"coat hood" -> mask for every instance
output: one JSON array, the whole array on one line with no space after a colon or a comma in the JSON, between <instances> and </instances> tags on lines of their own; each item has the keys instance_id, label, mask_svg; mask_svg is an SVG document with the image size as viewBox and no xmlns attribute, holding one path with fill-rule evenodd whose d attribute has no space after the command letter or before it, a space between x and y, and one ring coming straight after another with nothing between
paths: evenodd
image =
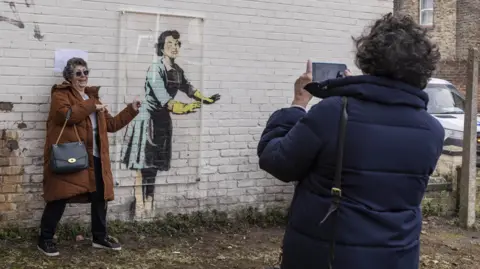
<instances>
[{"instance_id":1,"label":"coat hood","mask_svg":"<svg viewBox=\"0 0 480 269\"><path fill-rule=\"evenodd\" d=\"M388 105L405 105L423 109L426 109L428 102L428 95L421 89L415 87L403 82L393 80L383 77L364 75L361 76L354 76L343 78L327 80L323 82L313 82L306 85L304 88L314 96L320 98L325 98L333 96L341 96L354 97L359 99L371 101Z\"/></svg>"},{"instance_id":2,"label":"coat hood","mask_svg":"<svg viewBox=\"0 0 480 269\"><path fill-rule=\"evenodd\" d=\"M57 91L68 90L69 90L73 89L71 83L67 81L65 81L60 84L54 84L51 89L51 94L52 94ZM99 86L89 86L85 88L85 93L88 95L94 96L95 98L99 99L99 91L101 87Z\"/></svg>"}]
</instances>

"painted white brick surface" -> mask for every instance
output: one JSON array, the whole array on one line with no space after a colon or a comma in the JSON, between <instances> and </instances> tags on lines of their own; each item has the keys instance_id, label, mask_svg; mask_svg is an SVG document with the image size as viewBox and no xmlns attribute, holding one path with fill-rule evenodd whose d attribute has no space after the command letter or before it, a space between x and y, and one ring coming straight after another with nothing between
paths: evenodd
<instances>
[{"instance_id":1,"label":"painted white brick surface","mask_svg":"<svg viewBox=\"0 0 480 269\"><path fill-rule=\"evenodd\" d=\"M123 220L148 219L167 212L182 213L206 209L230 210L249 205L262 208L278 203L289 202L292 186L281 183L259 169L256 153L256 146L266 121L275 109L288 106L291 101L293 81L304 71L306 60L346 63L354 72L352 36L358 35L375 19L393 10L393 0L169 0L131 0L14 0L15 8L5 2L0 2L0 15L9 19L0 21L0 127L2 133L0 144L0 223L13 222L31 226L37 225L43 209L42 190L43 143L51 86L62 81L61 74L53 72L55 49L79 49L88 51L88 63L92 70L89 84L102 86L101 97L113 113L118 112L137 95L144 95L145 63L151 60L156 37L150 41L137 39L136 32L154 33L156 15L120 11L124 10L203 17L192 28L201 29L201 33L180 32L184 45L179 58L188 77L205 95L219 93L222 97L218 103L202 107L201 112L189 115L173 116L173 151L170 171L157 173L154 205L143 205L141 198L141 187L136 186L137 172L125 169L119 162L123 141L124 130L110 136L113 173L117 183L115 201L111 203L109 217ZM83 205L68 207L64 219L88 220L89 207ZM171 20L171 28L181 27L181 21ZM137 41L141 43L139 52L133 53Z\"/></svg>"}]
</instances>

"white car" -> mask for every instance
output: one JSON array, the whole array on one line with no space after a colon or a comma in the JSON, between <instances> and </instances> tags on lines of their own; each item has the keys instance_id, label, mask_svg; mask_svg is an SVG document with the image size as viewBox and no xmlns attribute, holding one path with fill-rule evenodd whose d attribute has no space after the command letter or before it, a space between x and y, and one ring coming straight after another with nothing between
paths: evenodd
<instances>
[{"instance_id":1,"label":"white car","mask_svg":"<svg viewBox=\"0 0 480 269\"><path fill-rule=\"evenodd\" d=\"M464 115L465 103L465 96L452 84L448 81L436 78L432 78L424 90L428 94L429 100L427 108L428 112L439 120L445 130L445 142L444 146L462 147L463 143ZM480 131L480 119L477 115L477 137L479 137ZM444 152L446 154L461 154L461 150L455 152ZM478 157L480 153L477 146L477 166L480 165Z\"/></svg>"}]
</instances>

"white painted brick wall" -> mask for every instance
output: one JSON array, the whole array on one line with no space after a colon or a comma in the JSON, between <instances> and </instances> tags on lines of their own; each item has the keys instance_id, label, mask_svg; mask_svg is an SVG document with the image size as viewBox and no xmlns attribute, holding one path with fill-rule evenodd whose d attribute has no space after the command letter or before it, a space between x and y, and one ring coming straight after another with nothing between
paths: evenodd
<instances>
[{"instance_id":1,"label":"white painted brick wall","mask_svg":"<svg viewBox=\"0 0 480 269\"><path fill-rule=\"evenodd\" d=\"M202 42L201 46L188 46L188 33L181 33L185 47L180 56L187 75L206 94L221 93L222 99L216 104L203 107L201 113L185 116L174 116L174 136L172 170L158 174L153 215L168 212L182 213L205 209L231 210L246 205L263 207L289 200L293 188L272 178L258 168L256 150L260 134L270 114L276 109L287 106L291 102L293 82L304 70L306 60L346 63L354 71L351 36L360 34L364 27L383 14L393 10L393 0L174 0L169 1L149 0L115 0L86 1L82 0L15 0L16 8L25 28L19 28L6 22L0 22L0 102L13 103L12 111L0 111L0 129L3 133L0 143L0 221L37 225L43 208L41 193L43 142L51 86L62 81L60 74L53 72L55 50L71 48L89 51L90 85L102 85L101 97L115 113L136 95L142 95L145 72L145 65L124 62L118 54L122 36L128 27L146 27L140 20L148 21L151 15L121 14L122 9L179 14L204 17ZM128 186L134 185L136 172L123 169L118 162L122 145L123 130L111 137L111 152L115 177L120 186L115 189L117 200L111 203L109 218L129 220L137 189ZM85 220L89 210L87 206L71 206L67 210L65 219ZM0 16L15 18L8 4L1 2ZM142 51L137 55L137 61L143 62L151 60L152 51ZM38 40L33 36L36 25L40 30L43 40ZM134 218L147 219L152 216L137 214ZM8 149L12 142L18 141L18 148ZM125 76L124 67L128 67L128 82ZM127 28L122 21L132 22ZM132 54L124 56L131 61Z\"/></svg>"}]
</instances>

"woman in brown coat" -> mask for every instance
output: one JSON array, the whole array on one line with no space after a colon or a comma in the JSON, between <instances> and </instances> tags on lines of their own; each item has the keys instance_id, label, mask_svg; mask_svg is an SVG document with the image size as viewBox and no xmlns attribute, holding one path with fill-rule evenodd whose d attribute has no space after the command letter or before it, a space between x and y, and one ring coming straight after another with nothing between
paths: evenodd
<instances>
[{"instance_id":1,"label":"woman in brown coat","mask_svg":"<svg viewBox=\"0 0 480 269\"><path fill-rule=\"evenodd\" d=\"M91 203L91 222L93 242L93 247L120 250L121 246L112 238L108 236L106 225L107 202L114 199L113 180L110 162L109 151L108 132L113 133L125 127L138 113L140 102L135 100L113 118L99 99L99 87L87 87L89 71L86 62L80 58L72 58L67 63L63 72L65 82L53 86L51 92L51 106L47 123L47 131L44 155L44 198L47 203L41 221L40 234L37 248L47 256L57 256L59 253L53 241L56 227L62 216L67 203ZM81 140L87 148L89 168L78 172L64 174L55 174L50 167L52 145L57 144L57 138L59 144ZM65 129L61 132L68 112L71 111L70 117L66 123Z\"/></svg>"}]
</instances>

